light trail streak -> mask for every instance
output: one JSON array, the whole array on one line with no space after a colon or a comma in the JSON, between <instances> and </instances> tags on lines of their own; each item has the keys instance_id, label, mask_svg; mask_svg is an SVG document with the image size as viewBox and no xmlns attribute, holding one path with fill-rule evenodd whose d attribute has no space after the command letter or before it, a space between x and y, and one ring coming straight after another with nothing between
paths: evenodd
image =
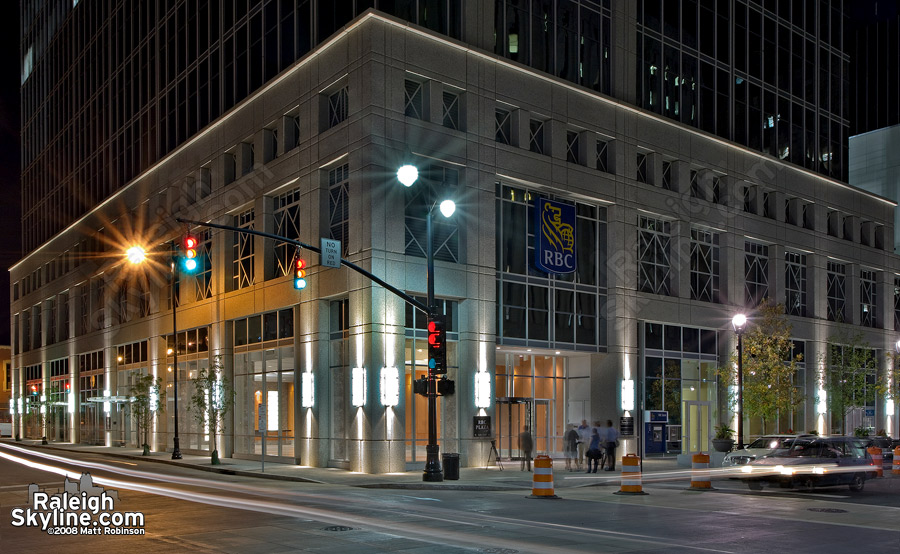
<instances>
[{"instance_id":1,"label":"light trail streak","mask_svg":"<svg viewBox=\"0 0 900 554\"><path fill-rule=\"evenodd\" d=\"M703 552L731 552L723 550L673 542L671 538L545 522L484 514L471 514L457 510L429 507L428 512L420 505L410 510L401 510L378 507L381 513L398 513L406 516L413 515L424 521L420 523L410 522L397 523L356 513L343 513L333 510L247 498L232 498L213 494L181 490L163 485L140 483L104 477L92 476L95 483L112 488L129 490L222 507L320 521L327 523L369 528L377 531L396 534L431 544L478 548L516 549L523 552L538 551L545 553L569 552L567 548L550 547L507 538L496 539L487 534L463 533L459 529L445 530L428 525L428 521L452 522L490 532L490 524L516 526L531 529L539 527L583 535L593 540L609 539L658 546L665 545ZM7 445L0 445L39 457L78 466L82 465L117 474L156 481L169 481L169 476L158 476L138 471L69 459ZM251 486L172 476L171 481L234 492L240 491L259 496L271 496L265 492ZM0 456L12 462L75 479L81 478L80 472L29 460L0 451ZM332 495L313 495L294 493L287 491L275 491L270 495L311 497L334 503L336 498Z\"/></svg>"}]
</instances>

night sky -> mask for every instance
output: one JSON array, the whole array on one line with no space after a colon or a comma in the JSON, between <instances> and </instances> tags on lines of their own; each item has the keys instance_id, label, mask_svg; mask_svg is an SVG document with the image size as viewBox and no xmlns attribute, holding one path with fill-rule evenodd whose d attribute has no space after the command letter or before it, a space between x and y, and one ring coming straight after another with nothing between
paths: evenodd
<instances>
[{"instance_id":1,"label":"night sky","mask_svg":"<svg viewBox=\"0 0 900 554\"><path fill-rule=\"evenodd\" d=\"M19 139L20 119L19 96L20 75L19 60L19 1L3 2L0 21L0 38L3 54L0 58L0 188L2 195L0 202L0 267L0 344L10 345L10 285L8 268L21 258L21 233L20 150Z\"/></svg>"}]
</instances>

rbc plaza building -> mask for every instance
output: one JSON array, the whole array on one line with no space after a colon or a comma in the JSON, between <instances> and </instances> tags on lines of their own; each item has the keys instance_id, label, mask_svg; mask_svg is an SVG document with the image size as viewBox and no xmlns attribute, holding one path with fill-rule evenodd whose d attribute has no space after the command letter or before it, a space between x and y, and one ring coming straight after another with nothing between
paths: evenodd
<instances>
[{"instance_id":1,"label":"rbc plaza building","mask_svg":"<svg viewBox=\"0 0 900 554\"><path fill-rule=\"evenodd\" d=\"M149 435L154 450L172 450L176 417L183 451L202 454L212 447L207 425L187 410L197 374L212 369L234 389L234 405L220 425L220 455L376 473L422 467L428 436L427 398L414 393L414 381L428 374L425 314L358 271L324 266L316 252L242 230L253 230L319 246L321 238L339 241L341 257L417 300L426 299L427 217L432 214L435 299L446 319L449 375L456 389L437 400L437 436L442 452L458 453L463 466L485 466L493 439L502 459L519 457L517 436L526 426L535 436L536 452L560 456L566 424L611 419L623 434L624 452L685 455L709 450L715 424L733 424L734 414L715 369L728 364L737 342L730 320L768 301L784 304L800 366L796 384L807 400L775 422L778 430L840 432L842 419L897 436L897 406L874 391L900 335L900 262L893 252L894 202L847 185L848 57L842 49L843 3L667 0L594 0L212 1L33 0L22 3L22 223L25 257L11 268L14 419L19 436L109 446L142 444L131 415L131 388L143 374L162 378L167 394ZM843 331L861 335L876 357L860 408L845 416L819 403L829 341ZM199 239L195 271L173 270L173 253L188 232ZM417 166L419 178L407 189L397 178L397 168ZM296 258L308 263L305 289L294 288ZM124 253L134 245L147 251L144 263L130 264ZM760 420L747 418L745 439L764 432ZM434 207L449 197L457 210L447 219ZM664 433L647 433L649 417L666 424Z\"/></svg>"}]
</instances>

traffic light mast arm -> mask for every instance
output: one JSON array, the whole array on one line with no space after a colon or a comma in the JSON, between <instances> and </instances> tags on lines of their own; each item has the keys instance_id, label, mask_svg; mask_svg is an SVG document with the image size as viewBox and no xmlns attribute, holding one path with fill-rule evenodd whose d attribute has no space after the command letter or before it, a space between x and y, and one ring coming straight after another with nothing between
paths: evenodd
<instances>
[{"instance_id":1,"label":"traffic light mast arm","mask_svg":"<svg viewBox=\"0 0 900 554\"><path fill-rule=\"evenodd\" d=\"M300 241L277 235L251 229L244 229L232 226L197 221L180 218L176 218L176 221L201 227L213 228L259 236L288 243L321 254L320 248L304 243ZM432 315L432 310L426 305L386 282L368 271L345 259L340 259L341 264L363 275L398 296L406 302L416 308L428 315Z\"/></svg>"}]
</instances>

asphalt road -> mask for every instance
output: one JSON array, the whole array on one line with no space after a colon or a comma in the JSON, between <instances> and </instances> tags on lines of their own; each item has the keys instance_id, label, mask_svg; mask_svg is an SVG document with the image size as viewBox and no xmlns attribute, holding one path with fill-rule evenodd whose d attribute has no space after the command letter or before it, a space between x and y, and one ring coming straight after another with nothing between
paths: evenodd
<instances>
[{"instance_id":1,"label":"asphalt road","mask_svg":"<svg viewBox=\"0 0 900 554\"><path fill-rule=\"evenodd\" d=\"M804 493L774 489L753 493L738 481L715 480L716 492L685 491L683 483L647 482L644 496L615 495L613 486L567 487L557 492L565 497L558 500L530 499L528 490L494 491L367 489L350 486L287 482L213 474L184 468L77 453L40 457L40 453L24 454L0 447L0 552L52 552L59 548L71 552L170 552L174 549L191 552L494 552L757 552L761 551L840 552L900 552L900 477L871 481L862 493L852 494L844 487ZM97 483L118 490L117 512L139 512L144 515L143 536L50 535L36 527L13 527L12 510L27 507L27 485L34 482L51 493L62 488L62 471L77 476L88 469Z\"/></svg>"}]
</instances>

